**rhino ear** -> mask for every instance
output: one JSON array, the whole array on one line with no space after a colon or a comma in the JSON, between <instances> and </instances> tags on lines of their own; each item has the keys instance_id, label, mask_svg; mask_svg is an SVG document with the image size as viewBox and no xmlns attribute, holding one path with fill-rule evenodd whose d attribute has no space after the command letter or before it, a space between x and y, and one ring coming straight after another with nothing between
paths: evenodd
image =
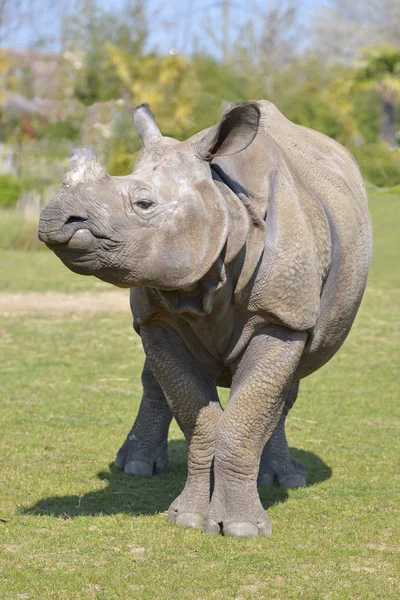
<instances>
[{"instance_id":1,"label":"rhino ear","mask_svg":"<svg viewBox=\"0 0 400 600\"><path fill-rule=\"evenodd\" d=\"M261 112L257 104L253 102L246 102L235 106L226 112L220 122L209 130L198 144L198 150L201 157L205 160L211 160L216 157L235 154L240 152L249 146L256 136L259 126Z\"/></svg>"}]
</instances>

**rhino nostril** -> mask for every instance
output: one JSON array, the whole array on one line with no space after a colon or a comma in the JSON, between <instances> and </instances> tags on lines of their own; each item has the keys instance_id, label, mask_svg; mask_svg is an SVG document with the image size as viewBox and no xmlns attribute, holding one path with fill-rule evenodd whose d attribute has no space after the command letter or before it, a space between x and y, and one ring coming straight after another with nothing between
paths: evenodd
<instances>
[{"instance_id":1,"label":"rhino nostril","mask_svg":"<svg viewBox=\"0 0 400 600\"><path fill-rule=\"evenodd\" d=\"M65 223L65 225L72 223L81 222L86 222L89 220L87 219L82 217L76 216L70 216Z\"/></svg>"}]
</instances>

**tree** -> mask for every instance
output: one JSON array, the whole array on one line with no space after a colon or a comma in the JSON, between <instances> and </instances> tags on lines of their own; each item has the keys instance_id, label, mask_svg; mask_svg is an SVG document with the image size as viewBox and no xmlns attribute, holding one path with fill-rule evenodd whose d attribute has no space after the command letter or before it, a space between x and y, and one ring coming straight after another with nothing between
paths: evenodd
<instances>
[{"instance_id":1,"label":"tree","mask_svg":"<svg viewBox=\"0 0 400 600\"><path fill-rule=\"evenodd\" d=\"M400 102L400 48L393 45L387 45L374 48L365 49L362 53L357 63L353 78L353 88L361 90L374 90L378 97L381 109L381 120L380 139L385 142L391 147L396 147L396 109Z\"/></svg>"},{"instance_id":2,"label":"tree","mask_svg":"<svg viewBox=\"0 0 400 600\"><path fill-rule=\"evenodd\" d=\"M243 23L232 49L230 65L234 72L245 80L247 89L250 97L263 97L276 103L279 94L277 88L279 79L284 75L286 69L296 59L300 24L299 25L296 3L292 0L283 0L279 2L275 0L266 9L258 11L255 16L250 17Z\"/></svg>"},{"instance_id":3,"label":"tree","mask_svg":"<svg viewBox=\"0 0 400 600\"><path fill-rule=\"evenodd\" d=\"M310 47L321 56L326 64L345 63L350 64L362 48L388 44L400 45L400 0L359 0L351 2L347 0L329 0L315 11L314 18L309 28Z\"/></svg>"},{"instance_id":4,"label":"tree","mask_svg":"<svg viewBox=\"0 0 400 600\"><path fill-rule=\"evenodd\" d=\"M115 67L106 48L106 43L117 46L133 56L141 55L144 51L148 33L143 0L127 1L125 7L117 11L110 11L103 8L98 0L84 0L77 8L75 12L64 19L63 26L63 66L61 80L61 88L69 90L70 95L75 97L85 105L90 105L96 102L117 99L121 96L121 82L115 71Z\"/></svg>"},{"instance_id":5,"label":"tree","mask_svg":"<svg viewBox=\"0 0 400 600\"><path fill-rule=\"evenodd\" d=\"M10 67L10 63L8 58L6 54L2 51L0 51L0 109L5 103L5 95L7 87L7 76L9 72Z\"/></svg>"},{"instance_id":6,"label":"tree","mask_svg":"<svg viewBox=\"0 0 400 600\"><path fill-rule=\"evenodd\" d=\"M194 127L192 131L188 131L188 135L198 130L204 129L212 125L220 119L222 113L227 106L229 104L241 101L246 97L246 89L243 84L243 77L236 73L229 66L217 60L209 54L199 53L193 56L192 62L195 72L195 76L199 84L199 92L194 105L193 114Z\"/></svg>"},{"instance_id":7,"label":"tree","mask_svg":"<svg viewBox=\"0 0 400 600\"><path fill-rule=\"evenodd\" d=\"M117 75L129 96L132 104L148 102L154 111L159 125L165 134L177 135L185 133L192 126L193 114L193 109L200 92L200 86L195 75L195 70L191 61L182 55L178 54L158 55L154 53L150 53L143 55L133 55L123 48L109 44L106 47L109 53Z\"/></svg>"}]
</instances>

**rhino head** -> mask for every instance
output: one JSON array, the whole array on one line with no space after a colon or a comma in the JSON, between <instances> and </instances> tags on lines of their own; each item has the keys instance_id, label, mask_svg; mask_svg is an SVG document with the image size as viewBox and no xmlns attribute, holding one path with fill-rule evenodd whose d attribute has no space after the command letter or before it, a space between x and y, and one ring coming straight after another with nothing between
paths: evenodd
<instances>
[{"instance_id":1,"label":"rhino head","mask_svg":"<svg viewBox=\"0 0 400 600\"><path fill-rule=\"evenodd\" d=\"M260 116L259 107L253 103L244 103L229 110L217 125L183 142L162 136L148 105L142 104L133 110L133 124L144 145L131 175L120 177L109 176L98 163L93 147L80 148L72 155L61 188L40 215L39 238L74 272L85 275L92 275L120 287L148 286L168 290L179 289L194 285L209 271L220 256L226 243L230 227L229 212L221 190L214 181L211 166L212 158L240 152L250 144L256 135Z\"/></svg>"}]
</instances>

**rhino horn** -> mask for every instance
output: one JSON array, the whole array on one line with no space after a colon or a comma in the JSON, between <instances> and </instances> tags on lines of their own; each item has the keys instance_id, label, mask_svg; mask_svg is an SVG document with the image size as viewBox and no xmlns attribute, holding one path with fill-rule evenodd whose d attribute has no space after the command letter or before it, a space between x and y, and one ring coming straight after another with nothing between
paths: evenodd
<instances>
[{"instance_id":1,"label":"rhino horn","mask_svg":"<svg viewBox=\"0 0 400 600\"><path fill-rule=\"evenodd\" d=\"M62 183L66 186L73 187L80 183L87 182L85 183L98 181L107 176L107 174L97 161L97 157L95 149L90 146L85 146L74 151L70 158L67 170Z\"/></svg>"},{"instance_id":2,"label":"rhino horn","mask_svg":"<svg viewBox=\"0 0 400 600\"><path fill-rule=\"evenodd\" d=\"M134 127L144 146L151 143L162 136L162 135L155 121L154 117L148 104L139 104L133 110L132 120Z\"/></svg>"}]
</instances>

